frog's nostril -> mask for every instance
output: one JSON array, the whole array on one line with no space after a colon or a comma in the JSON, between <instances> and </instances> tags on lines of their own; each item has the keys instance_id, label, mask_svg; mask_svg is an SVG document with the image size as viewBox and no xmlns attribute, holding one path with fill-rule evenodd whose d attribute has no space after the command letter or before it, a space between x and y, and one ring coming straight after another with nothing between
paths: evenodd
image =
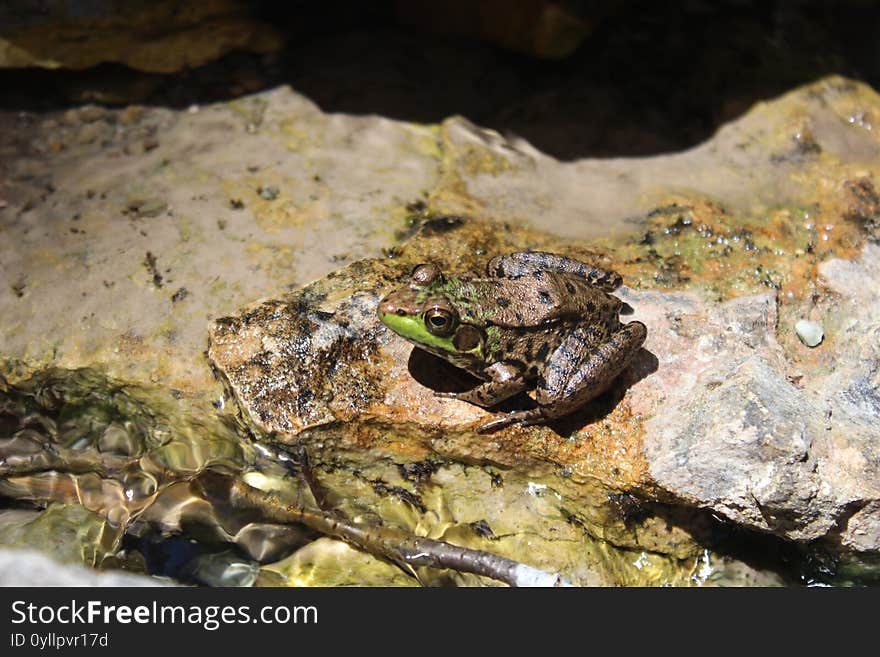
<instances>
[{"instance_id":1,"label":"frog's nostril","mask_svg":"<svg viewBox=\"0 0 880 657\"><path fill-rule=\"evenodd\" d=\"M391 301L383 301L379 306L379 313L386 315L404 315L405 313L404 309L399 306L395 303Z\"/></svg>"}]
</instances>

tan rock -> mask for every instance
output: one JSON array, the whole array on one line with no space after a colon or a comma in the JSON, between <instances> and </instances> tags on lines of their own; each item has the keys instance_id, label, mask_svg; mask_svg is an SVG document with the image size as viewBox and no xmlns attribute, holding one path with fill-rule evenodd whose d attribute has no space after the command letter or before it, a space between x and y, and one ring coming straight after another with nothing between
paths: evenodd
<instances>
[{"instance_id":1,"label":"tan rock","mask_svg":"<svg viewBox=\"0 0 880 657\"><path fill-rule=\"evenodd\" d=\"M17 17L11 8L6 18L3 35L0 39L0 67L31 67L85 69L106 62L118 62L142 71L168 73L205 64L234 49L267 52L280 48L281 39L272 27L252 17L240 3L229 0L213 0L183 6L166 0L148 3L117 2L95 13L81 12L69 8L63 3L52 3L54 10L35 21L24 12L25 18Z\"/></svg>"}]
</instances>

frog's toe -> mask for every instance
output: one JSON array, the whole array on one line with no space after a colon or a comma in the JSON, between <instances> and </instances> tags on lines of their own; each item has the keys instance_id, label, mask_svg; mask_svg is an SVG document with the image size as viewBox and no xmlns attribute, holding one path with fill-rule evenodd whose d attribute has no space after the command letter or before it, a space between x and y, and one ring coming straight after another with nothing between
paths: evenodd
<instances>
[{"instance_id":1,"label":"frog's toe","mask_svg":"<svg viewBox=\"0 0 880 657\"><path fill-rule=\"evenodd\" d=\"M487 422L477 427L476 431L480 434L492 433L513 424L517 421L508 416L504 417Z\"/></svg>"},{"instance_id":2,"label":"frog's toe","mask_svg":"<svg viewBox=\"0 0 880 657\"><path fill-rule=\"evenodd\" d=\"M547 420L540 408L534 408L511 413L481 425L477 429L477 433L491 433L514 424L520 424L524 426L528 426L542 423Z\"/></svg>"}]
</instances>

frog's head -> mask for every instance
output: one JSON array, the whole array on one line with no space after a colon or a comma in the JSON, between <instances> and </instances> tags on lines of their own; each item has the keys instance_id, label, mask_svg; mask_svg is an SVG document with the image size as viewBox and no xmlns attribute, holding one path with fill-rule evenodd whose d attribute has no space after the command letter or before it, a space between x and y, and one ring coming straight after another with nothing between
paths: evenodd
<instances>
[{"instance_id":1,"label":"frog's head","mask_svg":"<svg viewBox=\"0 0 880 657\"><path fill-rule=\"evenodd\" d=\"M438 267L432 264L420 264L413 270L410 283L389 294L378 304L378 316L385 325L399 335L423 348L444 358L482 358L484 334L480 328L462 321L458 308L455 280L447 281Z\"/></svg>"}]
</instances>

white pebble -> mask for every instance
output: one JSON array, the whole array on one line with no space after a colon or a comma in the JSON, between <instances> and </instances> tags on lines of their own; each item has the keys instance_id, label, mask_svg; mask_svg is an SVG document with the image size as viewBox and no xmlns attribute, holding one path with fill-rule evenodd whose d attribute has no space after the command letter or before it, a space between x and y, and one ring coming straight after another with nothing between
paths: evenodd
<instances>
[{"instance_id":1,"label":"white pebble","mask_svg":"<svg viewBox=\"0 0 880 657\"><path fill-rule=\"evenodd\" d=\"M801 319L795 325L795 330L802 343L809 347L815 347L823 341L824 335L823 327L817 322Z\"/></svg>"}]
</instances>

